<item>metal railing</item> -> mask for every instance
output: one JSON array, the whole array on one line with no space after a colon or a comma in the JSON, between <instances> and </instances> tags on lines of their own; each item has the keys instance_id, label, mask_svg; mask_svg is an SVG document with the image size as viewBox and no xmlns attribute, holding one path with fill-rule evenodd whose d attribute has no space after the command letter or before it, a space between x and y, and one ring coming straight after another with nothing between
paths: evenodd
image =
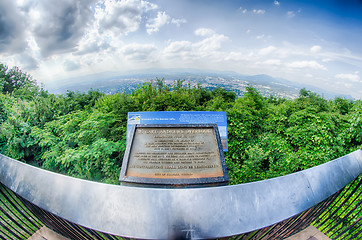
<instances>
[{"instance_id":1,"label":"metal railing","mask_svg":"<svg viewBox=\"0 0 362 240\"><path fill-rule=\"evenodd\" d=\"M0 230L0 239L26 239L35 231L44 225L71 239L123 239L119 236L127 238L158 239L201 239L231 237L238 239L283 239L307 227L312 223L333 239L357 239L362 237L361 214L361 193L362 151L359 150L345 156L322 165L281 177L262 181L230 186L200 188L172 189L147 188L111 185L87 181L57 174L33 167L7 157L0 155L0 215L1 219Z\"/></svg>"},{"instance_id":2,"label":"metal railing","mask_svg":"<svg viewBox=\"0 0 362 240\"><path fill-rule=\"evenodd\" d=\"M43 225L29 210L21 201L19 197L7 188L2 184L0 184L0 239L26 239L30 237L37 230Z\"/></svg>"},{"instance_id":3,"label":"metal railing","mask_svg":"<svg viewBox=\"0 0 362 240\"><path fill-rule=\"evenodd\" d=\"M337 198L332 204L328 205L326 210L319 216L313 224L317 227L328 236L332 239L362 239L362 175L361 175L341 191Z\"/></svg>"}]
</instances>

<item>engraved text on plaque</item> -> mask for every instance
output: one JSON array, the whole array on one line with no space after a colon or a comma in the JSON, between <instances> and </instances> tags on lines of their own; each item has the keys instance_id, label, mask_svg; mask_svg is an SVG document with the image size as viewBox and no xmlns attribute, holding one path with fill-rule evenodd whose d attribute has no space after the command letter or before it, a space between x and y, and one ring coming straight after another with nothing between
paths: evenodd
<instances>
[{"instance_id":1,"label":"engraved text on plaque","mask_svg":"<svg viewBox=\"0 0 362 240\"><path fill-rule=\"evenodd\" d=\"M193 179L216 178L222 178L224 175L222 162L224 161L222 151L217 140L217 132L213 126L203 127L197 127L193 126L189 127L142 127L142 125L135 129L132 143L126 160L128 166L123 165L122 168L127 167L124 169L124 179L131 177L140 178L163 179Z\"/></svg>"}]
</instances>

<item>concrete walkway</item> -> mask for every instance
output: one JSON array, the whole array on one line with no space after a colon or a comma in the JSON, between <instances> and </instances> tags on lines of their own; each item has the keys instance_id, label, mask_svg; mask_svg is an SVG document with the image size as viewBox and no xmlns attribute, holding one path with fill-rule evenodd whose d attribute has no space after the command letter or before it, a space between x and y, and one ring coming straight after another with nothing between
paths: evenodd
<instances>
[{"instance_id":1,"label":"concrete walkway","mask_svg":"<svg viewBox=\"0 0 362 240\"><path fill-rule=\"evenodd\" d=\"M309 227L302 231L297 234L293 235L293 236L286 239L284 240L330 240L330 239L316 228L313 226L309 226ZM71 240L58 234L46 227L43 227L39 230L31 237L27 240Z\"/></svg>"},{"instance_id":2,"label":"concrete walkway","mask_svg":"<svg viewBox=\"0 0 362 240\"><path fill-rule=\"evenodd\" d=\"M28 240L71 240L60 235L48 228L44 226L31 236Z\"/></svg>"},{"instance_id":3,"label":"concrete walkway","mask_svg":"<svg viewBox=\"0 0 362 240\"><path fill-rule=\"evenodd\" d=\"M285 239L286 240L331 240L326 235L321 232L316 228L313 226L309 226L309 227L302 231L290 237Z\"/></svg>"}]
</instances>

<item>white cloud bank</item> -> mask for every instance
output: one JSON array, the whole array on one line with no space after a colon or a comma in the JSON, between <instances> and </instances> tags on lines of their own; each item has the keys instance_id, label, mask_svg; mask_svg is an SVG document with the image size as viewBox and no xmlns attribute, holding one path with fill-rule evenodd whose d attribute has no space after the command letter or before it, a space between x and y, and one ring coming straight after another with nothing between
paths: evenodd
<instances>
[{"instance_id":1,"label":"white cloud bank","mask_svg":"<svg viewBox=\"0 0 362 240\"><path fill-rule=\"evenodd\" d=\"M214 30L207 28L199 28L194 31L195 36L198 36L204 38L201 40L196 42L184 41L173 41L168 44L165 48L163 52L165 57L178 58L185 60L192 60L192 59L196 60L201 58L205 58L216 59L220 57L220 50L222 46L222 43L229 41L229 38L222 34L217 34Z\"/></svg>"},{"instance_id":2,"label":"white cloud bank","mask_svg":"<svg viewBox=\"0 0 362 240\"><path fill-rule=\"evenodd\" d=\"M161 27L167 24L174 24L179 27L181 24L186 23L186 20L184 19L179 19L171 18L167 13L163 11L164 12L158 12L156 18L150 20L146 25L147 33L150 34L154 33L159 31Z\"/></svg>"},{"instance_id":3,"label":"white cloud bank","mask_svg":"<svg viewBox=\"0 0 362 240\"><path fill-rule=\"evenodd\" d=\"M276 51L278 49L274 46L268 46L268 47L260 49L259 52L259 54L263 56L268 55Z\"/></svg>"},{"instance_id":4,"label":"white cloud bank","mask_svg":"<svg viewBox=\"0 0 362 240\"><path fill-rule=\"evenodd\" d=\"M338 79L347 80L354 82L360 82L360 78L358 74L358 71L357 73L351 74L347 74L343 73L341 74L337 74L334 76Z\"/></svg>"},{"instance_id":5,"label":"white cloud bank","mask_svg":"<svg viewBox=\"0 0 362 240\"><path fill-rule=\"evenodd\" d=\"M313 60L311 61L296 61L286 64L286 66L293 68L299 68L297 69L305 68L309 68L319 70L325 70L326 72L327 68L326 67Z\"/></svg>"},{"instance_id":6,"label":"white cloud bank","mask_svg":"<svg viewBox=\"0 0 362 240\"><path fill-rule=\"evenodd\" d=\"M311 53L317 53L321 52L322 48L321 46L317 45L316 45L310 48L310 50Z\"/></svg>"}]
</instances>

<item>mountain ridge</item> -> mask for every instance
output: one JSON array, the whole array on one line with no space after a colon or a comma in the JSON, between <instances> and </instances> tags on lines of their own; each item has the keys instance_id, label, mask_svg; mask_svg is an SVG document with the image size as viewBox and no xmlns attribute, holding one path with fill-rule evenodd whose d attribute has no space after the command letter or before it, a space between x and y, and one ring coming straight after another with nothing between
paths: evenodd
<instances>
[{"instance_id":1,"label":"mountain ridge","mask_svg":"<svg viewBox=\"0 0 362 240\"><path fill-rule=\"evenodd\" d=\"M171 83L177 80L184 80L192 85L201 84L203 87L211 89L221 87L236 92L238 96L241 96L245 90L245 87L249 85L253 86L265 96L269 96L282 97L292 99L298 97L300 89L304 88L314 92L328 99L332 99L336 97L340 97L350 99L354 99L349 95L341 94L333 92L313 86L296 82L281 78L275 78L266 74L248 75L240 74L233 71L223 71L173 68L165 69L160 68L158 69L148 69L123 72L113 72L111 71L72 78L57 84L50 84L47 88L50 93L65 94L67 90L83 92L93 89L97 89L108 94L120 92L130 92L145 82L152 80L164 78L166 83Z\"/></svg>"}]
</instances>

